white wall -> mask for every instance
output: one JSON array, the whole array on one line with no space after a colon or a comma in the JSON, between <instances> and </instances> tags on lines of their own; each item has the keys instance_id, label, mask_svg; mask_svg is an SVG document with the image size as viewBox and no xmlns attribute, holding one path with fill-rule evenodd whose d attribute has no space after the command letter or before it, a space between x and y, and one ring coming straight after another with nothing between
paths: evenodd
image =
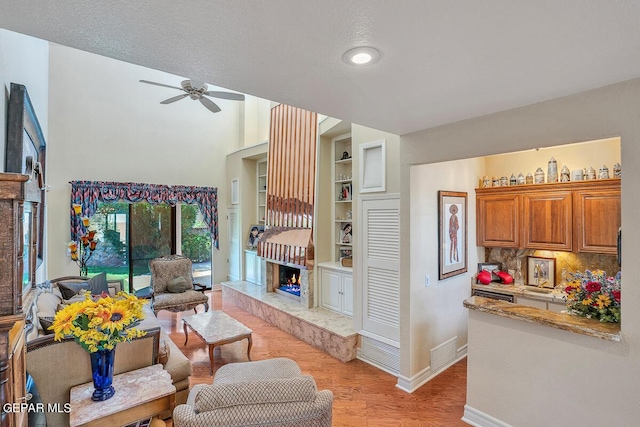
<instances>
[{"instance_id":1,"label":"white wall","mask_svg":"<svg viewBox=\"0 0 640 427\"><path fill-rule=\"evenodd\" d=\"M10 92L10 83L22 84L26 87L45 139L48 143L49 118L48 109L49 83L48 77L49 69L49 47L48 42L0 28L0 84L3 89L2 100L0 104L0 161L0 171L5 171L5 166L7 115L7 109ZM36 278L37 283L44 281L47 276L47 262L46 261L37 269ZM46 237L46 227L45 229L45 242L44 259L47 260Z\"/></svg>"},{"instance_id":2,"label":"white wall","mask_svg":"<svg viewBox=\"0 0 640 427\"><path fill-rule=\"evenodd\" d=\"M537 168L541 167L545 174L546 180L548 162L552 156L557 162L558 175L565 164L571 170L593 167L597 174L599 169L604 165L608 166L610 177L613 177L613 165L621 162L620 139L616 137L603 140L537 149L486 157L485 162L486 168L484 174L490 178L494 176L500 177L505 176L510 177L512 173L517 177L520 172L525 176L530 172L534 176Z\"/></svg>"},{"instance_id":3,"label":"white wall","mask_svg":"<svg viewBox=\"0 0 640 427\"><path fill-rule=\"evenodd\" d=\"M242 113L244 121L243 132L243 146L251 146L257 143L269 140L270 122L270 116L272 105L271 101L249 95L245 95L244 109Z\"/></svg>"},{"instance_id":4,"label":"white wall","mask_svg":"<svg viewBox=\"0 0 640 427\"><path fill-rule=\"evenodd\" d=\"M213 114L197 102L186 98L170 105L159 105L160 101L179 94L177 90L138 83L139 78L179 86L181 78L160 72L53 44L50 50L50 118L49 123L48 182L51 186L49 209L49 277L77 274L77 267L66 255L65 244L69 239L69 200L71 179L207 186L218 187L219 229L220 251L213 250L214 284L226 279L227 271L227 241L226 218L228 189L225 164L228 147L239 146L241 102L215 100L223 111Z\"/></svg>"},{"instance_id":5,"label":"white wall","mask_svg":"<svg viewBox=\"0 0 640 427\"><path fill-rule=\"evenodd\" d=\"M622 145L623 173L622 188L623 260L622 341L617 343L481 313L470 312L468 356L467 406L513 426L570 425L636 425L640 416L637 397L640 393L640 288L636 284L640 275L640 264L634 261L640 252L640 228L634 226L640 206L640 194L636 190L640 185L640 121L636 118L640 107L640 78L616 85L406 135L401 138L402 226L401 249L405 259L411 256L410 237L414 231L409 211L413 182L407 166L411 165L482 156L508 151L517 151L620 136ZM402 281L408 289L412 273L406 272L418 267L405 261L401 276ZM408 376L413 372L410 356L402 354L401 371ZM403 308L410 308L412 296L407 292L402 295ZM402 331L402 343L411 341L411 335Z\"/></svg>"},{"instance_id":6,"label":"white wall","mask_svg":"<svg viewBox=\"0 0 640 427\"><path fill-rule=\"evenodd\" d=\"M430 350L452 338L457 336L456 349L467 344L467 311L460 302L469 296L471 279L476 271L478 260L483 257L483 251L475 245L476 224L475 219L475 185L477 177L484 169L484 159L471 159L429 165L413 166L410 171L411 187L410 195L411 199L410 216L411 225L410 242L410 287L411 297L409 303L410 312L411 372L415 375L430 366ZM468 272L439 281L438 234L438 190L467 192L468 240L467 263ZM430 287L425 287L425 278L428 274L430 278Z\"/></svg>"}]
</instances>

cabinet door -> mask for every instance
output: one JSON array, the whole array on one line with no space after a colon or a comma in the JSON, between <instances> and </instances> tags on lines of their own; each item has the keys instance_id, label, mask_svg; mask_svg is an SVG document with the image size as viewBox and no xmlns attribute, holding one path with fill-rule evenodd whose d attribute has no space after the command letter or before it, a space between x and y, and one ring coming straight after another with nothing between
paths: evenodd
<instances>
[{"instance_id":1,"label":"cabinet door","mask_svg":"<svg viewBox=\"0 0 640 427\"><path fill-rule=\"evenodd\" d=\"M487 247L520 247L520 197L515 194L508 194L506 195L481 195L477 196L477 245Z\"/></svg>"},{"instance_id":2,"label":"cabinet door","mask_svg":"<svg viewBox=\"0 0 640 427\"><path fill-rule=\"evenodd\" d=\"M340 294L341 290L341 274L338 272L326 269L322 269L321 274L321 284L322 306L329 309L340 312L342 307L341 306L342 295Z\"/></svg>"},{"instance_id":3,"label":"cabinet door","mask_svg":"<svg viewBox=\"0 0 640 427\"><path fill-rule=\"evenodd\" d=\"M620 188L597 191L592 190L578 191L574 194L574 201L576 221L576 243L578 252L585 252L611 254L617 254L617 233L621 223L621 209Z\"/></svg>"},{"instance_id":4,"label":"cabinet door","mask_svg":"<svg viewBox=\"0 0 640 427\"><path fill-rule=\"evenodd\" d=\"M572 198L570 192L552 191L554 192L528 193L523 195L523 210L524 237L523 247L531 249L572 251Z\"/></svg>"},{"instance_id":5,"label":"cabinet door","mask_svg":"<svg viewBox=\"0 0 640 427\"><path fill-rule=\"evenodd\" d=\"M353 282L352 275L347 273L342 273L342 291L343 303L342 312L347 315L352 316L353 314Z\"/></svg>"},{"instance_id":6,"label":"cabinet door","mask_svg":"<svg viewBox=\"0 0 640 427\"><path fill-rule=\"evenodd\" d=\"M256 275L257 267L257 258L256 254L250 251L245 251L245 280L252 283L257 283L257 273Z\"/></svg>"},{"instance_id":7,"label":"cabinet door","mask_svg":"<svg viewBox=\"0 0 640 427\"><path fill-rule=\"evenodd\" d=\"M532 299L521 297L516 297L516 304L522 305L524 306L542 309L547 309L547 302L543 301Z\"/></svg>"}]
</instances>

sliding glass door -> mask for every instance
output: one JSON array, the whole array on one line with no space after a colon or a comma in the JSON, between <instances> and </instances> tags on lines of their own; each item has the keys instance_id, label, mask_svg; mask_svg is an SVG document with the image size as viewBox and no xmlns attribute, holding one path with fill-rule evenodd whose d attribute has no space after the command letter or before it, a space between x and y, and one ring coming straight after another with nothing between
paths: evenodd
<instances>
[{"instance_id":1,"label":"sliding glass door","mask_svg":"<svg viewBox=\"0 0 640 427\"><path fill-rule=\"evenodd\" d=\"M130 275L133 292L150 287L150 278L149 261L157 257L169 255L176 253L175 224L175 209L168 205L152 205L146 202L130 204L129 216L130 254Z\"/></svg>"},{"instance_id":2,"label":"sliding glass door","mask_svg":"<svg viewBox=\"0 0 640 427\"><path fill-rule=\"evenodd\" d=\"M111 202L100 204L96 213L91 219L90 228L97 231L98 245L88 264L90 276L105 270L110 279L123 279L123 289L133 292L145 293L150 285L149 261L157 257L180 253L193 261L193 274L195 282L211 287L211 253L212 247L211 234L204 223L200 210L194 205L178 205L179 209L166 205L152 205L145 202L137 203Z\"/></svg>"}]
</instances>

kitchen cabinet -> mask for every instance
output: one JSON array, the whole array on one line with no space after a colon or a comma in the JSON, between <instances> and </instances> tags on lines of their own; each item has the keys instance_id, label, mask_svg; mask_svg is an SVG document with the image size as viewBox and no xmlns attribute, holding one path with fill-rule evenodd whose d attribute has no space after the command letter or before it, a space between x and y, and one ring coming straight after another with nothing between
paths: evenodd
<instances>
[{"instance_id":1,"label":"kitchen cabinet","mask_svg":"<svg viewBox=\"0 0 640 427\"><path fill-rule=\"evenodd\" d=\"M522 195L523 203L523 247L531 249L538 249L568 251L572 251L572 195L570 191L543 191L545 192L526 193Z\"/></svg>"},{"instance_id":2,"label":"kitchen cabinet","mask_svg":"<svg viewBox=\"0 0 640 427\"><path fill-rule=\"evenodd\" d=\"M321 302L322 307L350 316L353 316L353 283L351 270L343 268L337 263L325 263L325 265L319 266Z\"/></svg>"},{"instance_id":3,"label":"kitchen cabinet","mask_svg":"<svg viewBox=\"0 0 640 427\"><path fill-rule=\"evenodd\" d=\"M489 194L481 194L477 195L476 205L477 215L477 245L488 247L520 247L521 199L518 194L514 193L505 194L493 192Z\"/></svg>"},{"instance_id":4,"label":"kitchen cabinet","mask_svg":"<svg viewBox=\"0 0 640 427\"><path fill-rule=\"evenodd\" d=\"M613 254L617 254L617 233L621 223L621 195L620 186L597 189L585 189L574 192L574 198L576 229L576 244L578 252L587 252Z\"/></svg>"},{"instance_id":5,"label":"kitchen cabinet","mask_svg":"<svg viewBox=\"0 0 640 427\"><path fill-rule=\"evenodd\" d=\"M602 253L616 254L617 230L621 223L620 178L547 184L483 188L476 189L476 197L477 245L487 247L505 247L544 250Z\"/></svg>"}]
</instances>

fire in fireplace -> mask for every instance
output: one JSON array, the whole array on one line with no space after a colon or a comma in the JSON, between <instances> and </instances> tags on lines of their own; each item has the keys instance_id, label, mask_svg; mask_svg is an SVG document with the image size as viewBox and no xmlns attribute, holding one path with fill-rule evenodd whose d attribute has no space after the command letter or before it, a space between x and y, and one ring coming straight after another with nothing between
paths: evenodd
<instances>
[{"instance_id":1,"label":"fire in fireplace","mask_svg":"<svg viewBox=\"0 0 640 427\"><path fill-rule=\"evenodd\" d=\"M300 297L300 269L295 268L281 265L279 269L279 290L288 293L297 297Z\"/></svg>"}]
</instances>

